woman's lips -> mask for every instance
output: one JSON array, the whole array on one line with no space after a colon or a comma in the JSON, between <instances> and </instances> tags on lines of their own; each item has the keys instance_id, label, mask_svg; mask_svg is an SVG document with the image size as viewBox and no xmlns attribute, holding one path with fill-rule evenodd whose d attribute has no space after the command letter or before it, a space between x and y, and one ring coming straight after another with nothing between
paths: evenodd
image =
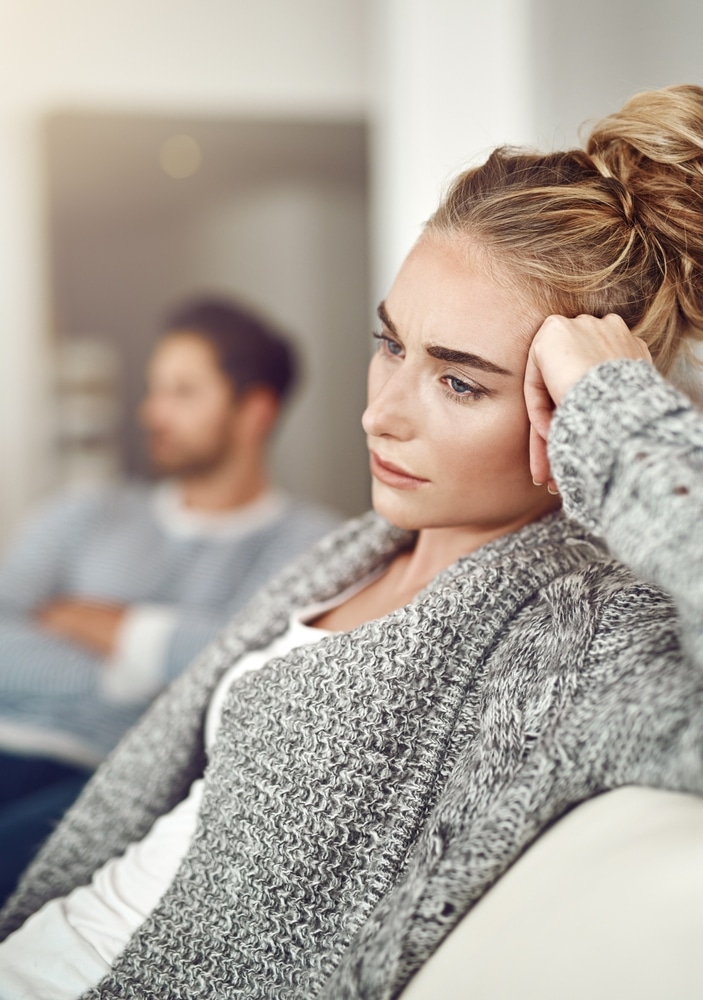
<instances>
[{"instance_id":1,"label":"woman's lips","mask_svg":"<svg viewBox=\"0 0 703 1000\"><path fill-rule=\"evenodd\" d=\"M385 484L394 488L403 489L413 489L429 481L416 477L406 472L393 464L383 461L372 451L370 453L370 467L372 476Z\"/></svg>"}]
</instances>

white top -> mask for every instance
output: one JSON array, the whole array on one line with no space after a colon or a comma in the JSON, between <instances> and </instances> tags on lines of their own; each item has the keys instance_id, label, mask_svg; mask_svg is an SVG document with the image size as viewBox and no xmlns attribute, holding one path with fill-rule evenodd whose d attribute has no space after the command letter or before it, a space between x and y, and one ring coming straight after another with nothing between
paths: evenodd
<instances>
[{"instance_id":1,"label":"white top","mask_svg":"<svg viewBox=\"0 0 703 1000\"><path fill-rule=\"evenodd\" d=\"M160 900L173 879L195 833L204 782L200 778L192 784L189 795L170 812L159 818L142 841L131 844L123 856L109 861L94 874L91 884L74 889L69 895L48 902L0 945L0 995L3 1000L73 1000L100 981ZM304 623L345 601L365 587L379 574L373 574L326 603L313 605L291 615L287 631L264 649L243 655L222 678L211 699L206 717L205 746L211 747L219 727L223 706L231 685L244 674L261 668L266 662L303 645L315 643L330 633Z\"/></svg>"}]
</instances>

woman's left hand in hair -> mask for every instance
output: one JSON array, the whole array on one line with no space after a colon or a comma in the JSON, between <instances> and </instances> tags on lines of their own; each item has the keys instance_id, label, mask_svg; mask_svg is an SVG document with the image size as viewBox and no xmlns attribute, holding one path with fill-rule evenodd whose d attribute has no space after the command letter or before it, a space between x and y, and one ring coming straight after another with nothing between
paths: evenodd
<instances>
[{"instance_id":1,"label":"woman's left hand in hair","mask_svg":"<svg viewBox=\"0 0 703 1000\"><path fill-rule=\"evenodd\" d=\"M551 478L547 453L547 440L553 412L573 385L595 366L608 360L629 359L651 361L649 350L644 342L632 334L622 318L613 313L600 318L584 314L572 319L557 315L547 317L535 335L530 348L525 375L524 392L530 423L530 464L533 480L538 484L548 484L551 491L556 492L556 485Z\"/></svg>"}]
</instances>

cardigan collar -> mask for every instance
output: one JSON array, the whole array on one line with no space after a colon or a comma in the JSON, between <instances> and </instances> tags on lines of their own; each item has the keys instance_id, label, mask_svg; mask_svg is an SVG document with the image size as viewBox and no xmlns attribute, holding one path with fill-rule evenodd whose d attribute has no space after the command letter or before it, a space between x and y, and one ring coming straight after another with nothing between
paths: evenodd
<instances>
[{"instance_id":1,"label":"cardigan collar","mask_svg":"<svg viewBox=\"0 0 703 1000\"><path fill-rule=\"evenodd\" d=\"M417 533L398 529L372 511L347 523L325 538L304 556L286 568L232 623L222 636L224 647L230 654L239 655L246 649L263 648L286 629L291 610L330 599L363 577L372 573L412 546ZM524 591L523 599L561 573L594 558L607 556L601 544L576 522L570 520L560 510L487 543L440 572L407 606L420 604L449 587L453 592L470 590L477 574L488 572L515 592L513 598L518 601L518 591Z\"/></svg>"}]
</instances>

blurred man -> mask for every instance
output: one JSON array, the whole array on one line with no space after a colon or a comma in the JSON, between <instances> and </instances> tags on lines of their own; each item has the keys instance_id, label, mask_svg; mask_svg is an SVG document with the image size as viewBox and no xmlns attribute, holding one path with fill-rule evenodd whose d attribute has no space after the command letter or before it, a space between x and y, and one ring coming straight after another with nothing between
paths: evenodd
<instances>
[{"instance_id":1,"label":"blurred man","mask_svg":"<svg viewBox=\"0 0 703 1000\"><path fill-rule=\"evenodd\" d=\"M157 485L130 485L58 500L36 520L0 566L0 864L10 881L0 887L0 900L55 817L72 801L89 773L161 689L174 678L271 575L338 522L330 512L289 499L272 488L267 467L267 444L294 379L294 357L286 341L256 318L225 302L215 300L190 303L171 317L151 359L141 417L153 466L164 479Z\"/></svg>"}]
</instances>

